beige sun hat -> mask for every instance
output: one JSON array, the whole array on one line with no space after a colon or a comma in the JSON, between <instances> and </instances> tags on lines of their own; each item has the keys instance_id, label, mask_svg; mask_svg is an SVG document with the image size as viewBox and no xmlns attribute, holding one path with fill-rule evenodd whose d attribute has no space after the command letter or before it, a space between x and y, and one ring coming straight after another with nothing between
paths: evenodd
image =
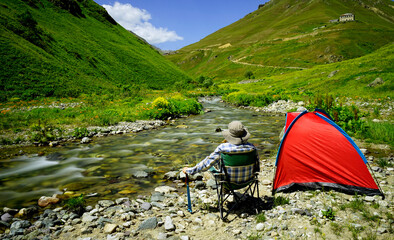
<instances>
[{"instance_id":1,"label":"beige sun hat","mask_svg":"<svg viewBox=\"0 0 394 240\"><path fill-rule=\"evenodd\" d=\"M223 131L223 135L227 142L237 145L247 142L250 136L250 134L240 121L233 121L229 123L228 128L228 129Z\"/></svg>"}]
</instances>

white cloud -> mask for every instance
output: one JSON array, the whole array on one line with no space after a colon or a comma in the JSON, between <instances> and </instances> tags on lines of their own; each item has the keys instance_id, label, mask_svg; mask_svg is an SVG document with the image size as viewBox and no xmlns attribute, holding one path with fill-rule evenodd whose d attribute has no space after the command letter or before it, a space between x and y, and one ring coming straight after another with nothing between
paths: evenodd
<instances>
[{"instance_id":1,"label":"white cloud","mask_svg":"<svg viewBox=\"0 0 394 240\"><path fill-rule=\"evenodd\" d=\"M145 9L141 9L134 7L130 4L123 4L116 1L113 6L109 5L102 5L113 18L122 26L126 29L131 31L143 38L151 44L157 44L166 42L171 41L183 40L183 37L177 35L175 31L170 31L166 28L159 27L159 28L152 25L149 21L152 17Z\"/></svg>"}]
</instances>

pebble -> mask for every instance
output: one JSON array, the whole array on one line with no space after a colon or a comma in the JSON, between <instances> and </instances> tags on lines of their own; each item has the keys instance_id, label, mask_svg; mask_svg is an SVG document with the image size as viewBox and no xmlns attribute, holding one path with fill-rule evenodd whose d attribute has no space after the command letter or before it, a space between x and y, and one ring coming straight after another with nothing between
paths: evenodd
<instances>
[{"instance_id":1,"label":"pebble","mask_svg":"<svg viewBox=\"0 0 394 240\"><path fill-rule=\"evenodd\" d=\"M152 205L148 202L144 202L143 204L142 202L141 208L146 211L151 209Z\"/></svg>"},{"instance_id":2,"label":"pebble","mask_svg":"<svg viewBox=\"0 0 394 240\"><path fill-rule=\"evenodd\" d=\"M172 192L176 192L177 190L178 189L168 186L159 186L161 187L156 187L155 190L157 192L164 194Z\"/></svg>"},{"instance_id":3,"label":"pebble","mask_svg":"<svg viewBox=\"0 0 394 240\"><path fill-rule=\"evenodd\" d=\"M109 223L105 225L104 228L104 233L110 234L114 232L118 226L115 224L113 224Z\"/></svg>"},{"instance_id":4,"label":"pebble","mask_svg":"<svg viewBox=\"0 0 394 240\"><path fill-rule=\"evenodd\" d=\"M164 224L164 227L166 231L174 231L175 229L175 225L174 225L172 220L170 216L166 216Z\"/></svg>"},{"instance_id":5,"label":"pebble","mask_svg":"<svg viewBox=\"0 0 394 240\"><path fill-rule=\"evenodd\" d=\"M256 226L256 230L259 231L260 231L264 230L265 226L264 223L258 223Z\"/></svg>"},{"instance_id":6,"label":"pebble","mask_svg":"<svg viewBox=\"0 0 394 240\"><path fill-rule=\"evenodd\" d=\"M82 144L83 144L89 143L93 140L88 137L83 137L81 141L79 142Z\"/></svg>"},{"instance_id":7,"label":"pebble","mask_svg":"<svg viewBox=\"0 0 394 240\"><path fill-rule=\"evenodd\" d=\"M152 217L150 218L149 218L142 222L138 228L138 230L151 229L157 228L156 227L158 223L158 221L156 217Z\"/></svg>"},{"instance_id":8,"label":"pebble","mask_svg":"<svg viewBox=\"0 0 394 240\"><path fill-rule=\"evenodd\" d=\"M365 196L364 200L368 202L374 202L375 200L376 199L372 196Z\"/></svg>"},{"instance_id":9,"label":"pebble","mask_svg":"<svg viewBox=\"0 0 394 240\"><path fill-rule=\"evenodd\" d=\"M12 220L13 216L8 213L6 213L1 216L1 221L8 222Z\"/></svg>"},{"instance_id":10,"label":"pebble","mask_svg":"<svg viewBox=\"0 0 394 240\"><path fill-rule=\"evenodd\" d=\"M97 216L93 216L89 214L91 213L84 213L82 216L82 217L81 221L84 222L92 222L98 219L98 218Z\"/></svg>"},{"instance_id":11,"label":"pebble","mask_svg":"<svg viewBox=\"0 0 394 240\"><path fill-rule=\"evenodd\" d=\"M111 200L100 200L99 202L98 200L98 205L102 207L107 208L115 205L115 202Z\"/></svg>"},{"instance_id":12,"label":"pebble","mask_svg":"<svg viewBox=\"0 0 394 240\"><path fill-rule=\"evenodd\" d=\"M159 234L158 232L157 240L162 240L167 239L167 233L160 232Z\"/></svg>"}]
</instances>

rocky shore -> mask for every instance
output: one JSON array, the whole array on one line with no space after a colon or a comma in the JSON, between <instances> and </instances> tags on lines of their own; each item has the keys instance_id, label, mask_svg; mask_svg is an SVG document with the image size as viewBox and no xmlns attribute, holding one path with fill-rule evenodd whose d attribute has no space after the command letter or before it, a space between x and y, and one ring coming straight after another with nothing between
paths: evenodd
<instances>
[{"instance_id":1,"label":"rocky shore","mask_svg":"<svg viewBox=\"0 0 394 240\"><path fill-rule=\"evenodd\" d=\"M393 167L382 168L376 165L377 159L372 156L368 156L374 173L385 195L385 199L379 196L359 196L349 195L333 191L316 191L296 192L288 194L278 194L274 197L288 200L277 205L273 205L273 198L271 192L275 158L261 160L262 171L260 175L260 194L264 203L264 208L259 215L249 215L247 206L242 207L229 216L229 222L223 222L219 217L219 213L216 207L217 198L214 181L206 174L198 174L194 176L190 184L193 213L187 212L187 199L185 191L184 175L178 171L165 173L166 185L156 187L154 191L148 196L139 196L134 199L125 197L114 200L101 199L95 206L87 206L84 213L80 215L65 208L60 204L52 207L48 207L38 216L33 215L39 207L16 209L4 208L1 214L0 226L6 231L0 235L0 239L73 239L86 240L105 239L109 240L138 239L283 239L393 239ZM392 164L394 160L392 156L384 159Z\"/></svg>"},{"instance_id":2,"label":"rocky shore","mask_svg":"<svg viewBox=\"0 0 394 240\"><path fill-rule=\"evenodd\" d=\"M207 174L194 176L190 184L193 213L187 212L187 200L185 189L184 177L179 171L169 172L164 176L167 180L165 185L157 186L152 193L134 198L120 198L115 200L101 199L94 205L86 206L83 213L79 214L64 207L64 201L43 208L38 205L20 209L3 208L0 212L0 239L73 239L84 240L163 239L312 239L393 239L393 187L394 159L389 147L385 146L376 149L376 145L357 142L370 163L374 174L385 195L385 199L379 196L355 196L332 191L308 191L271 195L272 181L274 173L275 158L261 159L260 192L265 208L257 215L249 213L247 206L242 207L229 216L229 222L223 222L216 207L217 197L214 181ZM134 123L122 123L117 126L103 128L98 131L90 128L89 138L157 128L167 123L162 121L138 121ZM281 114L286 110L305 107L303 102L279 101L265 108L257 108L252 110L274 114ZM274 204L274 197L284 199L280 204ZM381 163L386 163L383 167Z\"/></svg>"},{"instance_id":3,"label":"rocky shore","mask_svg":"<svg viewBox=\"0 0 394 240\"><path fill-rule=\"evenodd\" d=\"M64 131L61 136L57 137L56 140L50 141L48 144L49 147L55 147L62 144L69 142L74 142L76 141L82 144L90 143L94 138L99 137L103 137L113 135L123 134L130 133L136 133L145 130L149 130L156 129L168 124L168 122L160 120L138 120L134 122L119 122L118 124L111 126L99 127L101 126L91 126L86 129L85 136L81 138L76 137L74 133L75 129L69 128ZM25 139L18 144L8 145L0 145L0 149L15 149L19 147L38 146L44 146L43 144L29 140L29 136L27 132L21 132L8 137L13 139L18 138ZM17 152L6 155L1 157L10 157L16 155L24 154L24 150L20 150L17 154Z\"/></svg>"}]
</instances>

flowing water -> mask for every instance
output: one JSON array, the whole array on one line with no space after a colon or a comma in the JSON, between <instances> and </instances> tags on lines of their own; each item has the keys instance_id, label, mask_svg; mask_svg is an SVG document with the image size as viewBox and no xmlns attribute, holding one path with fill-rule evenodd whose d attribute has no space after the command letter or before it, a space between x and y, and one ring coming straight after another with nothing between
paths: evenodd
<instances>
[{"instance_id":1,"label":"flowing water","mask_svg":"<svg viewBox=\"0 0 394 240\"><path fill-rule=\"evenodd\" d=\"M191 165L196 163L212 152L223 139L221 133L215 130L219 128L226 129L229 122L233 120L240 120L248 129L252 136L249 141L257 146L261 158L267 157L277 150L279 141L278 137L284 122L284 116L266 116L247 110L227 106L217 98L203 101L204 108L212 111L205 114L177 120L175 125L168 125L160 129L94 139L93 143L86 145L76 145L72 144L59 148L55 152L45 156L31 155L0 161L0 206L17 207L22 207L37 203L37 199L44 195L47 196L64 191L74 192L76 196L83 193L89 201L93 202L99 199L114 199L122 197L130 197L151 192L154 187L163 183L163 176L165 172L179 169L187 164ZM149 178L137 178L132 175L142 171L149 173Z\"/></svg>"}]
</instances>

